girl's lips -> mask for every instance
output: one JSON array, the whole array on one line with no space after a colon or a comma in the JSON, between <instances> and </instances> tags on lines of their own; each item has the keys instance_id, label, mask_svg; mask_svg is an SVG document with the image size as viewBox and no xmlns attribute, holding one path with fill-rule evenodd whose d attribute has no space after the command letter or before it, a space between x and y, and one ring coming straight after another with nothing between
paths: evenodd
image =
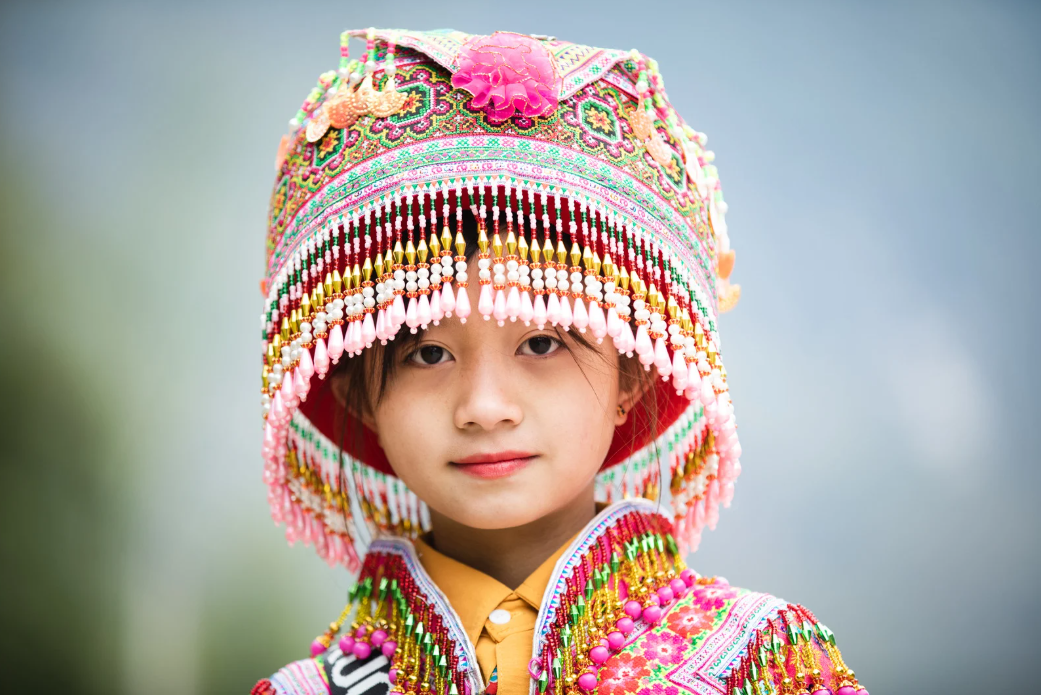
<instances>
[{"instance_id":1,"label":"girl's lips","mask_svg":"<svg viewBox=\"0 0 1041 695\"><path fill-rule=\"evenodd\" d=\"M489 479L504 477L508 476L523 468L537 456L528 452L508 451L474 455L450 463L460 470L475 477Z\"/></svg>"}]
</instances>

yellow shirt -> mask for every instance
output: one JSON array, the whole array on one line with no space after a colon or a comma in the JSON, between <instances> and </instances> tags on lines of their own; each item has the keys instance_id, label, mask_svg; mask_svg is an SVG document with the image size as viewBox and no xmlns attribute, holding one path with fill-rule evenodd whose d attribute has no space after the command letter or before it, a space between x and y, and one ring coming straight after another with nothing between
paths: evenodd
<instances>
[{"instance_id":1,"label":"yellow shirt","mask_svg":"<svg viewBox=\"0 0 1041 695\"><path fill-rule=\"evenodd\" d=\"M514 590L495 579L439 552L419 537L414 543L420 561L429 576L445 595L458 616L471 642L475 647L476 657L486 684L493 671L497 669L497 695L526 695L529 690L528 664L531 658L534 627L543 596L557 561L571 543L566 543L549 557Z\"/></svg>"}]
</instances>

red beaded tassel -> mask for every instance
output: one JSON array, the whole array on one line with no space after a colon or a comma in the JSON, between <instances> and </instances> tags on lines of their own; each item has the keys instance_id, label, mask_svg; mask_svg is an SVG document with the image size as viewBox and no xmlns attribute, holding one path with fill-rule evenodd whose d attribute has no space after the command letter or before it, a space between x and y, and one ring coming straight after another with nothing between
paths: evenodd
<instances>
[{"instance_id":1,"label":"red beaded tassel","mask_svg":"<svg viewBox=\"0 0 1041 695\"><path fill-rule=\"evenodd\" d=\"M572 692L575 686L586 692L596 691L598 683L598 670L613 653L621 649L637 626L636 621L652 624L660 620L664 608L688 591L698 577L690 570L685 568L667 520L634 512L623 516L597 540L566 580L566 590L560 598L550 633L531 662L529 670L541 693L550 692L559 695Z\"/></svg>"},{"instance_id":2,"label":"red beaded tassel","mask_svg":"<svg viewBox=\"0 0 1041 695\"><path fill-rule=\"evenodd\" d=\"M834 635L827 627L820 623L810 611L797 604L790 604L777 616L767 621L750 642L746 654L730 672L727 678L727 692L731 695L868 695L868 691L859 684L853 671L846 666L836 645Z\"/></svg>"},{"instance_id":3,"label":"red beaded tassel","mask_svg":"<svg viewBox=\"0 0 1041 695\"><path fill-rule=\"evenodd\" d=\"M338 620L330 624L330 628L312 643L311 652L315 656L324 652L340 632L348 615L354 610L355 617L339 639L338 645L343 654L352 654L359 659L368 659L378 649L391 663L389 678L396 693L428 692L451 695L467 692L465 671L459 671L455 647L442 618L433 608L433 602L421 591L408 571L401 556L393 553L370 552L366 556L357 584L350 590L348 603Z\"/></svg>"}]
</instances>

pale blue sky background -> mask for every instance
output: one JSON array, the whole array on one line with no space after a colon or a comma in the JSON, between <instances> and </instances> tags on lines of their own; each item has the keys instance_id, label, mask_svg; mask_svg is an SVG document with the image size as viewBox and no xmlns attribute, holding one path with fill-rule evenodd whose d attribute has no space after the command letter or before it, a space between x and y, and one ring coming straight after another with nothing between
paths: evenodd
<instances>
[{"instance_id":1,"label":"pale blue sky background","mask_svg":"<svg viewBox=\"0 0 1041 695\"><path fill-rule=\"evenodd\" d=\"M72 649L69 692L240 693L281 663L305 655L309 642L340 609L349 579L300 548L289 549L268 518L260 471L256 357L265 216L277 139L320 72L337 66L339 31L372 25L554 34L578 42L642 50L658 60L671 98L690 124L708 134L724 184L743 300L720 323L745 454L734 504L691 562L697 569L810 606L836 633L850 664L874 693L1022 691L1033 678L1039 618L1039 338L1041 175L1041 5L1027 2L429 2L5 3L0 13L0 158L2 168L6 421L12 424L5 460L0 557L13 571L4 582L5 652ZM3 668L30 692L49 692L23 663Z\"/></svg>"}]
</instances>

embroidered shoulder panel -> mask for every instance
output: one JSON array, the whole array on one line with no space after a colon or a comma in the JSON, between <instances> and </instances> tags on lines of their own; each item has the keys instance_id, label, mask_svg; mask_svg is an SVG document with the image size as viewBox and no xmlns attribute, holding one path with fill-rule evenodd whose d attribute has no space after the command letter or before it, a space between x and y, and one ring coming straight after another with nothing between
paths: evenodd
<instances>
[{"instance_id":1,"label":"embroidered shoulder panel","mask_svg":"<svg viewBox=\"0 0 1041 695\"><path fill-rule=\"evenodd\" d=\"M745 647L768 618L776 614L786 604L775 597L732 587L723 578L699 578L689 592L666 609L655 625L642 624L634 637L602 667L598 692L602 695L620 695L631 692L642 692L667 694L694 693L701 695L717 695L724 692L726 675Z\"/></svg>"},{"instance_id":2,"label":"embroidered shoulder panel","mask_svg":"<svg viewBox=\"0 0 1041 695\"><path fill-rule=\"evenodd\" d=\"M639 624L637 632L621 650L610 657L600 671L598 695L623 695L634 692L679 695L690 693L704 695L868 695L843 662L832 633L807 610L770 595L733 587L723 578L700 578L688 594L674 602L655 625Z\"/></svg>"},{"instance_id":3,"label":"embroidered shoulder panel","mask_svg":"<svg viewBox=\"0 0 1041 695\"><path fill-rule=\"evenodd\" d=\"M329 689L324 670L322 656L293 662L282 668L268 679L260 680L251 691L251 695L329 695Z\"/></svg>"}]
</instances>

